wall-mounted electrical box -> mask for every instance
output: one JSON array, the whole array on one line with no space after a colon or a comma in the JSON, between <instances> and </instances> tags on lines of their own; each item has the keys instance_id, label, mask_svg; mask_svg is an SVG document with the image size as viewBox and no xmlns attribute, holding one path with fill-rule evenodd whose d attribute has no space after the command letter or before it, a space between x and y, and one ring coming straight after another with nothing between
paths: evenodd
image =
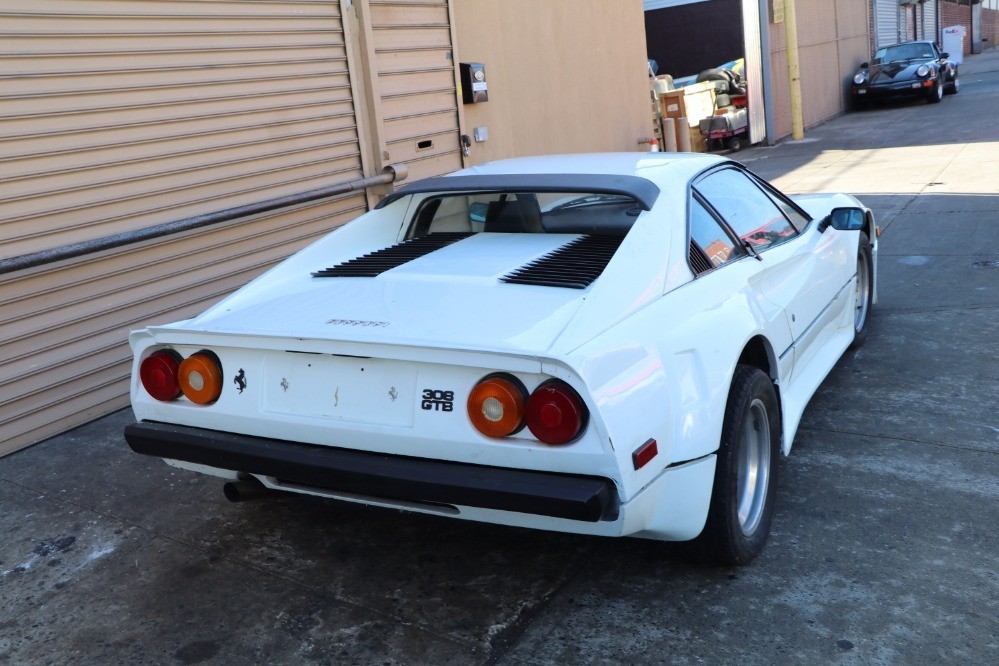
<instances>
[{"instance_id":1,"label":"wall-mounted electrical box","mask_svg":"<svg viewBox=\"0 0 999 666\"><path fill-rule=\"evenodd\" d=\"M462 91L462 100L464 104L472 104L488 101L488 87L483 63L459 63Z\"/></svg>"}]
</instances>

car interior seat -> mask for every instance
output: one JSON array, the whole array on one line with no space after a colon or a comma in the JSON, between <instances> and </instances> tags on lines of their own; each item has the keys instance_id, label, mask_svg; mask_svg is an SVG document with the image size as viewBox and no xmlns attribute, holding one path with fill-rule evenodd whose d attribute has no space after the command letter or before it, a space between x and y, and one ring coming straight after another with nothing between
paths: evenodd
<instances>
[{"instance_id":1,"label":"car interior seat","mask_svg":"<svg viewBox=\"0 0 999 666\"><path fill-rule=\"evenodd\" d=\"M536 198L519 198L489 202L484 227L484 232L507 233L545 233L541 221L541 210Z\"/></svg>"}]
</instances>

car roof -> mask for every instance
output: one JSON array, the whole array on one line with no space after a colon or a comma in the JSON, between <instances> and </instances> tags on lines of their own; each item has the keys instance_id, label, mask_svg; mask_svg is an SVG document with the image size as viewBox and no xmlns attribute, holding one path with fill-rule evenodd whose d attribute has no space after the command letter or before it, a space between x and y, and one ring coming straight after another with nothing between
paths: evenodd
<instances>
[{"instance_id":1,"label":"car roof","mask_svg":"<svg viewBox=\"0 0 999 666\"><path fill-rule=\"evenodd\" d=\"M726 160L718 156L698 153L605 152L595 153L549 155L513 158L488 162L455 172L452 176L546 173L621 175L642 177L654 181L660 177L688 179L702 170Z\"/></svg>"},{"instance_id":2,"label":"car roof","mask_svg":"<svg viewBox=\"0 0 999 666\"><path fill-rule=\"evenodd\" d=\"M935 45L935 42L932 40L914 40L912 41L902 42L882 47L878 49L883 48L891 48L895 46L899 46L913 44L926 44Z\"/></svg>"}]
</instances>

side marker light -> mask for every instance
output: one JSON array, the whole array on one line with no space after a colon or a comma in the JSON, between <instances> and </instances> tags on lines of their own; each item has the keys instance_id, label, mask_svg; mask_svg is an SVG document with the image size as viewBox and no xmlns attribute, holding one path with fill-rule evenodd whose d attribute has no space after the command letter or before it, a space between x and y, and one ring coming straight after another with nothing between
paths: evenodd
<instances>
[{"instance_id":1,"label":"side marker light","mask_svg":"<svg viewBox=\"0 0 999 666\"><path fill-rule=\"evenodd\" d=\"M650 439L632 453L632 457L635 470L639 470L654 458L658 453L657 443L655 439Z\"/></svg>"}]
</instances>

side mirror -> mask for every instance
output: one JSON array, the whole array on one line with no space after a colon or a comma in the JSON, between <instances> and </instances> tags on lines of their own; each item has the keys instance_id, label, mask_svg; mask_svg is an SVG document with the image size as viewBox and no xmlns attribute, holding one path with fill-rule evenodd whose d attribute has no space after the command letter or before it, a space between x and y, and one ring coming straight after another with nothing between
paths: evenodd
<instances>
[{"instance_id":1,"label":"side mirror","mask_svg":"<svg viewBox=\"0 0 999 666\"><path fill-rule=\"evenodd\" d=\"M860 68L863 69L868 69L870 65L869 62L864 62L860 64Z\"/></svg>"},{"instance_id":2,"label":"side mirror","mask_svg":"<svg viewBox=\"0 0 999 666\"><path fill-rule=\"evenodd\" d=\"M863 209L856 207L843 207L841 208L834 208L826 219L820 225L820 231L824 231L829 226L837 230L844 231L854 231L863 229L865 222L865 214Z\"/></svg>"}]
</instances>

